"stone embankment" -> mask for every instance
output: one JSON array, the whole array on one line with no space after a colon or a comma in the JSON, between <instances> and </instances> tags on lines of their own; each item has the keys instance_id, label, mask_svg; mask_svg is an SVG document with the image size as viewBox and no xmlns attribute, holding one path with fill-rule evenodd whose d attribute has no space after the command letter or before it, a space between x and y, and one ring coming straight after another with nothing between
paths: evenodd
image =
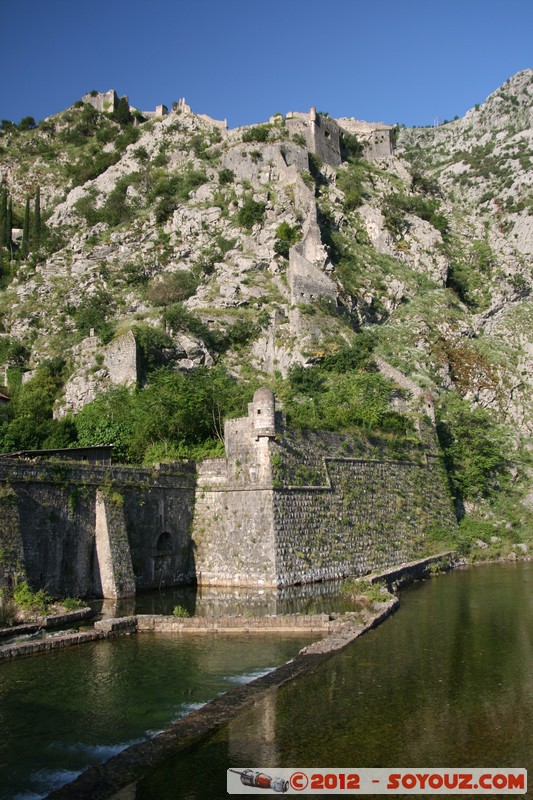
<instances>
[{"instance_id":1,"label":"stone embankment","mask_svg":"<svg viewBox=\"0 0 533 800\"><path fill-rule=\"evenodd\" d=\"M80 632L58 632L46 638L37 640L31 640L0 646L0 660L56 649L97 639L103 638L103 635L94 631ZM41 631L46 631L72 624L78 623L93 616L94 612L89 606L72 612L44 617L40 622L28 623L0 629L0 640L11 639L21 636L30 636Z\"/></svg>"},{"instance_id":2,"label":"stone embankment","mask_svg":"<svg viewBox=\"0 0 533 800\"><path fill-rule=\"evenodd\" d=\"M41 621L37 622L27 623L4 628L0 628L0 639L11 638L18 635L29 634L45 629L46 630L57 628L89 618L95 613L90 607L84 607L73 611L44 617Z\"/></svg>"},{"instance_id":3,"label":"stone embankment","mask_svg":"<svg viewBox=\"0 0 533 800\"><path fill-rule=\"evenodd\" d=\"M384 602L362 611L340 614L246 616L239 615L180 617L157 615L132 615L127 617L103 619L94 623L94 631L60 633L35 641L28 641L0 647L0 660L39 653L96 640L124 635L147 632L185 635L221 633L225 634L306 633L321 636L318 641L303 650L302 654L334 652L383 620L399 603L399 599L384 592ZM360 579L371 584L382 582L394 590L400 586L426 577L436 571L452 568L457 562L453 553L448 552L405 564ZM0 637L8 631L11 637L39 630L73 623L93 614L91 609L86 608L64 615L46 618L42 624L0 630Z\"/></svg>"}]
</instances>

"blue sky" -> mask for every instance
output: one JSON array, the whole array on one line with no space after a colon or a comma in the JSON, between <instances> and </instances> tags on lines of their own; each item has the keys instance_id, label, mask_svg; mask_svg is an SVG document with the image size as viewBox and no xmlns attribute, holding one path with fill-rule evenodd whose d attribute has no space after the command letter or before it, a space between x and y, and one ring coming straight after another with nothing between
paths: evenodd
<instances>
[{"instance_id":1,"label":"blue sky","mask_svg":"<svg viewBox=\"0 0 533 800\"><path fill-rule=\"evenodd\" d=\"M18 122L26 114L39 119L66 108L87 91L114 89L129 96L131 104L146 111L184 96L195 111L227 119L230 127L266 120L273 113L307 109L312 105L335 116L354 116L364 120L419 125L460 116L520 70L533 66L533 2L526 0L341 0L334 2L311 0L113 0L20 0L16 3L3 0L0 42L3 66L0 82L0 117Z\"/></svg>"}]
</instances>

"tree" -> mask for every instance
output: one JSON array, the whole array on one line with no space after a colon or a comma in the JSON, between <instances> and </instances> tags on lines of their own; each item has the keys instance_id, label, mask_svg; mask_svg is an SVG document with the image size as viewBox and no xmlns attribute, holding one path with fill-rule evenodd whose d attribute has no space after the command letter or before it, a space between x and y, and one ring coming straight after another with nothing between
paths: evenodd
<instances>
[{"instance_id":1,"label":"tree","mask_svg":"<svg viewBox=\"0 0 533 800\"><path fill-rule=\"evenodd\" d=\"M7 216L7 221L6 225L7 233L7 246L10 252L12 251L12 238L13 216L13 210L12 199L10 196L8 201Z\"/></svg>"},{"instance_id":2,"label":"tree","mask_svg":"<svg viewBox=\"0 0 533 800\"><path fill-rule=\"evenodd\" d=\"M21 248L21 253L23 258L27 258L29 252L30 220L30 201L28 196L26 199L23 227L23 232Z\"/></svg>"},{"instance_id":3,"label":"tree","mask_svg":"<svg viewBox=\"0 0 533 800\"><path fill-rule=\"evenodd\" d=\"M34 210L33 225L33 231L32 242L34 246L38 246L40 242L41 235L42 229L41 214L40 205L40 187L37 187L35 198Z\"/></svg>"},{"instance_id":4,"label":"tree","mask_svg":"<svg viewBox=\"0 0 533 800\"><path fill-rule=\"evenodd\" d=\"M115 449L114 456L118 461L130 461L130 445L133 435L132 407L133 395L127 387L115 387L100 395L93 401L82 408L75 419L78 436L78 441L81 446L108 445L113 445Z\"/></svg>"},{"instance_id":5,"label":"tree","mask_svg":"<svg viewBox=\"0 0 533 800\"><path fill-rule=\"evenodd\" d=\"M23 131L34 129L36 125L35 119L31 116L25 116L20 122L18 126L19 130L25 130Z\"/></svg>"},{"instance_id":6,"label":"tree","mask_svg":"<svg viewBox=\"0 0 533 800\"><path fill-rule=\"evenodd\" d=\"M116 110L113 114L113 118L122 126L127 125L131 125L133 121L133 118L131 114L127 97L121 97L118 102Z\"/></svg>"},{"instance_id":7,"label":"tree","mask_svg":"<svg viewBox=\"0 0 533 800\"><path fill-rule=\"evenodd\" d=\"M509 450L509 445L505 433L492 419L489 413L484 409L471 407L469 403L454 393L449 393L438 412L437 432L444 452L445 460L452 487L458 497L464 500L472 500L493 495L509 484L509 460L506 455Z\"/></svg>"},{"instance_id":8,"label":"tree","mask_svg":"<svg viewBox=\"0 0 533 800\"><path fill-rule=\"evenodd\" d=\"M0 195L0 247L8 247L7 227L8 205L7 191L4 186Z\"/></svg>"}]
</instances>

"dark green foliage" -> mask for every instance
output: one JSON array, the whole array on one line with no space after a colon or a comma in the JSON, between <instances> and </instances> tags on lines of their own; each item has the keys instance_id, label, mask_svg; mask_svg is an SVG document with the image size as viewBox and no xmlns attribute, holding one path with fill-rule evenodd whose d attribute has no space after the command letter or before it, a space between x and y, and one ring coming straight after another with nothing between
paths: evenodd
<instances>
[{"instance_id":1,"label":"dark green foliage","mask_svg":"<svg viewBox=\"0 0 533 800\"><path fill-rule=\"evenodd\" d=\"M208 180L207 176L205 172L192 169L188 169L182 173L175 175L162 175L156 182L151 192L150 197L151 202L157 201L155 212L157 222L165 222L172 214L179 204L184 202L188 199L189 193L203 184Z\"/></svg>"},{"instance_id":2,"label":"dark green foliage","mask_svg":"<svg viewBox=\"0 0 533 800\"><path fill-rule=\"evenodd\" d=\"M165 324L172 332L176 333L180 331L189 331L194 334L205 340L205 336L208 335L208 330L203 324L200 319L190 312L182 303L178 302L165 307L163 314L163 320Z\"/></svg>"},{"instance_id":3,"label":"dark green foliage","mask_svg":"<svg viewBox=\"0 0 533 800\"><path fill-rule=\"evenodd\" d=\"M26 199L23 226L23 233L21 247L21 252L22 258L26 259L29 253L30 244L29 240L30 232L30 201L28 196Z\"/></svg>"},{"instance_id":4,"label":"dark green foliage","mask_svg":"<svg viewBox=\"0 0 533 800\"><path fill-rule=\"evenodd\" d=\"M82 185L87 181L95 178L117 162L127 147L138 139L140 132L137 127L127 126L121 130L116 124L112 122L104 115L98 113L90 106L85 106L75 125L60 135L67 141L80 147L78 159L70 159L65 166L65 173L67 178L72 179L72 186ZM114 150L110 152L103 152L102 145L114 140Z\"/></svg>"},{"instance_id":5,"label":"dark green foliage","mask_svg":"<svg viewBox=\"0 0 533 800\"><path fill-rule=\"evenodd\" d=\"M127 147L131 144L135 143L139 138L141 134L141 130L138 127L128 126L115 138L115 151L119 157L123 154Z\"/></svg>"},{"instance_id":6,"label":"dark green foliage","mask_svg":"<svg viewBox=\"0 0 533 800\"><path fill-rule=\"evenodd\" d=\"M112 113L112 118L122 126L132 125L133 119L130 110L128 100L126 97L121 97L118 102L116 110Z\"/></svg>"},{"instance_id":7,"label":"dark green foliage","mask_svg":"<svg viewBox=\"0 0 533 800\"><path fill-rule=\"evenodd\" d=\"M38 247L41 241L42 227L40 203L40 187L37 187L34 203L34 210L32 230L32 244L34 247Z\"/></svg>"},{"instance_id":8,"label":"dark green foliage","mask_svg":"<svg viewBox=\"0 0 533 800\"><path fill-rule=\"evenodd\" d=\"M223 349L238 349L252 341L257 337L261 329L262 319L255 323L251 320L238 320L226 329L223 341L219 345L219 353Z\"/></svg>"},{"instance_id":9,"label":"dark green foliage","mask_svg":"<svg viewBox=\"0 0 533 800\"><path fill-rule=\"evenodd\" d=\"M42 444L43 449L51 449L68 448L74 446L77 442L77 430L75 422L72 417L67 417L63 419L53 421L50 432L44 440Z\"/></svg>"},{"instance_id":10,"label":"dark green foliage","mask_svg":"<svg viewBox=\"0 0 533 800\"><path fill-rule=\"evenodd\" d=\"M423 197L419 195L405 195L398 193L389 195L385 198L382 210L387 228L398 238L402 238L409 229L409 223L405 216L407 214L412 214L431 223L444 237L448 234L449 224L447 218L439 211L440 203L437 199Z\"/></svg>"},{"instance_id":11,"label":"dark green foliage","mask_svg":"<svg viewBox=\"0 0 533 800\"><path fill-rule=\"evenodd\" d=\"M144 383L150 374L164 365L168 362L168 354L172 352L174 344L172 339L164 330L145 324L137 324L132 329L137 344L139 360L138 360L140 377L141 383Z\"/></svg>"},{"instance_id":12,"label":"dark green foliage","mask_svg":"<svg viewBox=\"0 0 533 800\"><path fill-rule=\"evenodd\" d=\"M235 178L235 174L232 170L227 168L224 168L219 171L218 176L220 185L225 185L229 184L233 182Z\"/></svg>"},{"instance_id":13,"label":"dark green foliage","mask_svg":"<svg viewBox=\"0 0 533 800\"><path fill-rule=\"evenodd\" d=\"M215 238L215 243L221 253L222 257L228 252L234 248L237 240L233 238L231 239L227 239L221 235L217 235Z\"/></svg>"},{"instance_id":14,"label":"dark green foliage","mask_svg":"<svg viewBox=\"0 0 533 800\"><path fill-rule=\"evenodd\" d=\"M341 141L341 145L343 153L342 154L344 158L350 161L356 161L363 157L364 148L363 144L360 142L355 134L347 133L343 133Z\"/></svg>"},{"instance_id":15,"label":"dark green foliage","mask_svg":"<svg viewBox=\"0 0 533 800\"><path fill-rule=\"evenodd\" d=\"M146 164L149 160L149 155L145 147L141 146L134 150L134 155L141 163Z\"/></svg>"},{"instance_id":16,"label":"dark green foliage","mask_svg":"<svg viewBox=\"0 0 533 800\"><path fill-rule=\"evenodd\" d=\"M83 104L80 111L75 120L74 124L61 134L62 139L68 144L79 145L84 145L88 139L97 133L101 120L101 116L95 108L87 104Z\"/></svg>"},{"instance_id":17,"label":"dark green foliage","mask_svg":"<svg viewBox=\"0 0 533 800\"><path fill-rule=\"evenodd\" d=\"M408 419L393 411L390 405L393 389L392 384L376 372L370 361L374 343L371 333L363 332L357 336L351 346L347 346L326 357L321 364L305 368L300 365L294 365L289 372L288 386L283 389L285 408L291 423L299 427L316 429L353 431L360 428L404 436L410 432L412 426Z\"/></svg>"},{"instance_id":18,"label":"dark green foliage","mask_svg":"<svg viewBox=\"0 0 533 800\"><path fill-rule=\"evenodd\" d=\"M113 227L129 222L133 215L133 209L128 200L127 190L129 186L137 183L140 179L139 173L132 173L118 179L113 189L102 206L98 210L95 205L95 194L90 192L78 200L75 205L76 212L85 218L89 225L94 225L101 221Z\"/></svg>"},{"instance_id":19,"label":"dark green foliage","mask_svg":"<svg viewBox=\"0 0 533 800\"><path fill-rule=\"evenodd\" d=\"M143 390L135 392L122 388L112 389L82 409L76 418L80 445L113 444L116 449L117 459L137 462L206 454L220 447L224 418L244 413L254 387L245 388L236 384L224 369L217 367L209 370L202 368L190 374L164 369L155 372Z\"/></svg>"},{"instance_id":20,"label":"dark green foliage","mask_svg":"<svg viewBox=\"0 0 533 800\"><path fill-rule=\"evenodd\" d=\"M473 500L494 495L509 484L509 461L506 455L508 444L505 434L485 409L471 407L469 403L454 393L448 393L438 411L438 421L437 430L453 491L461 500Z\"/></svg>"},{"instance_id":21,"label":"dark green foliage","mask_svg":"<svg viewBox=\"0 0 533 800\"><path fill-rule=\"evenodd\" d=\"M35 129L36 125L35 119L31 116L25 116L20 122L18 126L19 130L24 131Z\"/></svg>"},{"instance_id":22,"label":"dark green foliage","mask_svg":"<svg viewBox=\"0 0 533 800\"><path fill-rule=\"evenodd\" d=\"M167 306L173 303L184 301L195 293L199 283L190 270L181 270L179 271L165 274L160 278L154 280L147 289L146 294L147 299L155 306Z\"/></svg>"},{"instance_id":23,"label":"dark green foliage","mask_svg":"<svg viewBox=\"0 0 533 800\"><path fill-rule=\"evenodd\" d=\"M118 160L118 155L114 153L109 153L99 150L96 155L90 155L76 162L69 162L65 169L67 178L72 179L72 187L80 186L97 177L105 171Z\"/></svg>"},{"instance_id":24,"label":"dark green foliage","mask_svg":"<svg viewBox=\"0 0 533 800\"><path fill-rule=\"evenodd\" d=\"M447 245L447 249L450 260L450 267L448 273L447 286L453 289L462 301L473 310L480 310L486 307L490 299L487 287L487 276L490 276L496 261L495 255L488 243L477 239L466 249L462 241L457 241L452 238Z\"/></svg>"},{"instance_id":25,"label":"dark green foliage","mask_svg":"<svg viewBox=\"0 0 533 800\"><path fill-rule=\"evenodd\" d=\"M248 320L238 320L226 328L225 332L209 328L196 316L184 307L182 303L174 303L163 310L163 321L170 331L176 333L180 331L187 331L203 340L206 346L212 353L221 355L231 348L238 349L256 338L267 319L260 315L255 322Z\"/></svg>"},{"instance_id":26,"label":"dark green foliage","mask_svg":"<svg viewBox=\"0 0 533 800\"><path fill-rule=\"evenodd\" d=\"M300 364L295 364L289 368L288 377L291 389L296 395L314 395L323 390L325 378L324 372L319 368L312 366L307 368Z\"/></svg>"},{"instance_id":27,"label":"dark green foliage","mask_svg":"<svg viewBox=\"0 0 533 800\"><path fill-rule=\"evenodd\" d=\"M76 308L69 310L75 321L77 329L81 335L88 336L91 329L94 329L96 335L100 337L103 342L108 342L111 338L113 334L114 326L109 320L112 310L112 298L106 290L101 289L91 296L84 295Z\"/></svg>"},{"instance_id":28,"label":"dark green foliage","mask_svg":"<svg viewBox=\"0 0 533 800\"><path fill-rule=\"evenodd\" d=\"M115 387L100 395L92 402L82 408L75 418L79 446L113 445L115 449L114 455L117 461L126 461L131 460L130 444L132 439L134 426L132 417L133 393L125 387Z\"/></svg>"},{"instance_id":29,"label":"dark green foliage","mask_svg":"<svg viewBox=\"0 0 533 800\"><path fill-rule=\"evenodd\" d=\"M405 434L409 428L408 421L391 411L392 384L377 373L360 370L355 370L343 373L323 370L319 367L310 367L317 370L317 375L307 378L307 394L294 394L285 400L285 407L291 423L299 427L329 430L343 430L348 431L360 428L367 430L391 430ZM299 374L294 377L302 387L303 376Z\"/></svg>"},{"instance_id":30,"label":"dark green foliage","mask_svg":"<svg viewBox=\"0 0 533 800\"><path fill-rule=\"evenodd\" d=\"M192 149L196 157L203 160L208 161L212 160L213 154L209 152L209 149L213 143L212 140L204 135L199 134L195 134L191 140Z\"/></svg>"},{"instance_id":31,"label":"dark green foliage","mask_svg":"<svg viewBox=\"0 0 533 800\"><path fill-rule=\"evenodd\" d=\"M74 205L75 210L78 215L84 218L90 226L97 224L100 220L99 212L96 208L95 203L96 196L94 191L88 191L84 196L78 199Z\"/></svg>"},{"instance_id":32,"label":"dark green foliage","mask_svg":"<svg viewBox=\"0 0 533 800\"><path fill-rule=\"evenodd\" d=\"M131 184L132 176L130 175L118 179L113 189L108 196L106 201L98 212L99 220L108 223L111 227L115 227L121 224L129 222L132 217L132 209L128 202L127 193L128 188Z\"/></svg>"},{"instance_id":33,"label":"dark green foliage","mask_svg":"<svg viewBox=\"0 0 533 800\"><path fill-rule=\"evenodd\" d=\"M266 207L266 203L256 201L249 196L245 201L243 206L239 210L237 214L237 220L239 225L247 230L251 230L255 224L262 224L264 217Z\"/></svg>"},{"instance_id":34,"label":"dark green foliage","mask_svg":"<svg viewBox=\"0 0 533 800\"><path fill-rule=\"evenodd\" d=\"M58 423L52 419L52 411L54 403L60 391L64 377L63 367L65 362L59 361L42 363L37 369L34 376L26 384L21 384L16 388L10 385L11 397L8 420L0 429L0 451L9 452L24 449L42 449L46 440L51 436Z\"/></svg>"},{"instance_id":35,"label":"dark green foliage","mask_svg":"<svg viewBox=\"0 0 533 800\"><path fill-rule=\"evenodd\" d=\"M345 205L348 210L352 210L363 204L365 200L369 197L369 193L365 186L367 176L368 178L364 163L350 163L339 171L337 177L337 185L343 192L345 196Z\"/></svg>"},{"instance_id":36,"label":"dark green foliage","mask_svg":"<svg viewBox=\"0 0 533 800\"><path fill-rule=\"evenodd\" d=\"M290 226L287 222L283 222L276 228L276 241L274 245L274 249L275 253L284 257L288 259L290 247L296 244L300 238L300 229L296 226Z\"/></svg>"},{"instance_id":37,"label":"dark green foliage","mask_svg":"<svg viewBox=\"0 0 533 800\"><path fill-rule=\"evenodd\" d=\"M150 271L146 264L139 262L128 262L123 265L121 276L126 285L134 287L143 287L148 283L150 276Z\"/></svg>"},{"instance_id":38,"label":"dark green foliage","mask_svg":"<svg viewBox=\"0 0 533 800\"><path fill-rule=\"evenodd\" d=\"M30 355L30 350L22 341L9 337L3 337L0 342L0 360L6 363L10 366L18 366L23 367L27 365Z\"/></svg>"},{"instance_id":39,"label":"dark green foliage","mask_svg":"<svg viewBox=\"0 0 533 800\"><path fill-rule=\"evenodd\" d=\"M243 132L242 141L245 142L265 142L268 140L272 125L268 124L259 125L246 130Z\"/></svg>"},{"instance_id":40,"label":"dark green foliage","mask_svg":"<svg viewBox=\"0 0 533 800\"><path fill-rule=\"evenodd\" d=\"M436 179L423 173L418 169L413 169L411 179L411 188L413 192L417 192L425 195L442 196L442 192Z\"/></svg>"},{"instance_id":41,"label":"dark green foliage","mask_svg":"<svg viewBox=\"0 0 533 800\"><path fill-rule=\"evenodd\" d=\"M344 346L333 353L325 357L322 362L322 367L328 371L345 372L351 370L364 368L368 369L370 363L370 359L375 346L375 336L369 331L362 331L354 340L350 346Z\"/></svg>"}]
</instances>

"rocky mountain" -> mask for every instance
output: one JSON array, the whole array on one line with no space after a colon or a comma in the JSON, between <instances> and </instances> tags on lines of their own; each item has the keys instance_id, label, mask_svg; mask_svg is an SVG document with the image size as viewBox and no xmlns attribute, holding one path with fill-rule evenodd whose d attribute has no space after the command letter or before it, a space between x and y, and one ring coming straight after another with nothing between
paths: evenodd
<instances>
[{"instance_id":1,"label":"rocky mountain","mask_svg":"<svg viewBox=\"0 0 533 800\"><path fill-rule=\"evenodd\" d=\"M3 241L0 360L30 383L39 365L59 357L65 361L54 402L55 417L78 411L111 385L132 385L147 378L138 357L143 337L152 343L143 360L187 373L221 364L236 380L281 386L299 363L312 374L331 357L371 334L374 366L396 386L391 398L396 410L422 413L428 397L434 398L445 425L449 395L488 415L505 438L511 481L527 495L528 442L533 426L531 387L533 376L531 251L533 241L531 164L533 69L517 74L463 118L435 127L409 129L346 119L335 120L321 112L279 114L258 125L228 130L225 123L194 113L184 101L151 115L132 109L120 115L115 93L91 93L61 114L22 128L3 121L0 139L0 182L13 205L11 242ZM25 198L30 197L29 232L22 242Z\"/></svg>"}]
</instances>

